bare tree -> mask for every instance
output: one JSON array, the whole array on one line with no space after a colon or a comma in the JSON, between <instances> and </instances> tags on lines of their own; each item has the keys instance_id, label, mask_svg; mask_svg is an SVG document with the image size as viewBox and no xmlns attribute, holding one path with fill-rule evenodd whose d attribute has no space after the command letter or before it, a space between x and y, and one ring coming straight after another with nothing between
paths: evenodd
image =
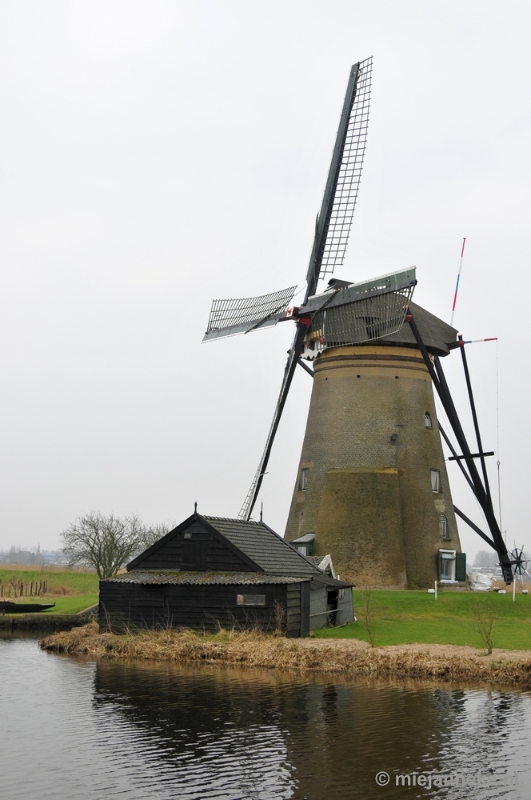
<instances>
[{"instance_id":1,"label":"bare tree","mask_svg":"<svg viewBox=\"0 0 531 800\"><path fill-rule=\"evenodd\" d=\"M157 523L150 526L145 526L143 529L141 544L141 549L146 549L158 541L177 526L177 522L172 522L164 521L166 522Z\"/></svg>"},{"instance_id":2,"label":"bare tree","mask_svg":"<svg viewBox=\"0 0 531 800\"><path fill-rule=\"evenodd\" d=\"M143 548L144 527L136 515L120 518L111 513L106 516L100 513L91 512L76 519L61 535L63 551L67 556L71 565L86 564L94 567L100 579L114 576L122 566Z\"/></svg>"}]
</instances>

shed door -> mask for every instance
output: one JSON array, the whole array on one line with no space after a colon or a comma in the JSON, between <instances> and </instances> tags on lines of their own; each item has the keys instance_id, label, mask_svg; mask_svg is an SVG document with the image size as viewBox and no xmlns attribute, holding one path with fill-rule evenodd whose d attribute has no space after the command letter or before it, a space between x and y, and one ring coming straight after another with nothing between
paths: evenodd
<instances>
[{"instance_id":1,"label":"shed door","mask_svg":"<svg viewBox=\"0 0 531 800\"><path fill-rule=\"evenodd\" d=\"M184 541L183 544L181 568L183 570L202 571L206 570L207 562L207 543L205 542Z\"/></svg>"}]
</instances>

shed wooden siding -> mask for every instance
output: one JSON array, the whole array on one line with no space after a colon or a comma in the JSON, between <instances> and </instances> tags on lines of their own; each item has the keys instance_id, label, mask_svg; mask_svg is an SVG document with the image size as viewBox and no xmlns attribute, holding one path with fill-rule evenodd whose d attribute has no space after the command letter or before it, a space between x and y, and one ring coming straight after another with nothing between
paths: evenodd
<instances>
[{"instance_id":1,"label":"shed wooden siding","mask_svg":"<svg viewBox=\"0 0 531 800\"><path fill-rule=\"evenodd\" d=\"M337 610L331 614L328 608L328 603L329 599L328 594L329 589L324 588L312 590L310 597L310 629L313 630L322 628L330 625L335 626L349 624L354 621L354 615L352 591L350 587L344 588L342 598L341 591L336 592L338 596L337 603ZM332 586L332 595L334 593Z\"/></svg>"},{"instance_id":2,"label":"shed wooden siding","mask_svg":"<svg viewBox=\"0 0 531 800\"><path fill-rule=\"evenodd\" d=\"M285 588L287 589L286 596L286 635L291 638L300 636L301 622L301 583L290 584Z\"/></svg>"},{"instance_id":3,"label":"shed wooden siding","mask_svg":"<svg viewBox=\"0 0 531 800\"><path fill-rule=\"evenodd\" d=\"M133 569L152 570L184 570L240 572L255 571L251 566L210 531L205 529L197 520L183 530L176 534L153 553L145 558ZM192 539L185 539L185 534L190 534Z\"/></svg>"},{"instance_id":4,"label":"shed wooden siding","mask_svg":"<svg viewBox=\"0 0 531 800\"><path fill-rule=\"evenodd\" d=\"M247 628L257 626L266 631L275 630L278 624L278 607L283 610L287 623L286 636L297 637L308 633L309 600L307 614L301 616L301 597L309 596L309 582L298 584L218 585L153 585L112 582L101 582L100 587L100 626L118 631L126 626L142 628L156 628L165 626L215 629L220 625L224 627L240 626ZM265 606L237 606L237 594L265 594Z\"/></svg>"},{"instance_id":5,"label":"shed wooden siding","mask_svg":"<svg viewBox=\"0 0 531 800\"><path fill-rule=\"evenodd\" d=\"M338 610L335 622L336 626L349 624L354 621L354 615L353 596L351 588L345 588L343 598L338 598Z\"/></svg>"}]
</instances>

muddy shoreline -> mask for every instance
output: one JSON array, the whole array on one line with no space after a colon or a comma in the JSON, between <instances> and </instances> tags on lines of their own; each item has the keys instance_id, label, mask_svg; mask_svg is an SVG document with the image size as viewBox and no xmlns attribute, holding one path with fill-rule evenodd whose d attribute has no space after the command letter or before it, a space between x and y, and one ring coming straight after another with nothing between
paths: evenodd
<instances>
[{"instance_id":1,"label":"muddy shoreline","mask_svg":"<svg viewBox=\"0 0 531 800\"><path fill-rule=\"evenodd\" d=\"M49 652L104 658L131 658L155 661L266 669L295 670L299 672L331 673L355 678L412 679L424 681L500 685L527 690L531 690L531 651L513 651L495 650L490 656L475 648L447 645L408 645L371 648L364 642L353 640L308 639L296 640L249 631L221 631L215 635L199 633L187 630L141 631L137 633L120 635L99 632L97 623L93 622L85 626L55 633L40 641L41 648Z\"/></svg>"}]
</instances>

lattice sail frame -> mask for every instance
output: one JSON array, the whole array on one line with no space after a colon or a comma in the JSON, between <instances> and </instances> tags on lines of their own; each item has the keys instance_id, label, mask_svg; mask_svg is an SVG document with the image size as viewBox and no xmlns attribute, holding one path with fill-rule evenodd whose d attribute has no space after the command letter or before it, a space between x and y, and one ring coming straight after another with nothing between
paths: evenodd
<instances>
[{"instance_id":1,"label":"lattice sail frame","mask_svg":"<svg viewBox=\"0 0 531 800\"><path fill-rule=\"evenodd\" d=\"M270 294L251 298L219 299L213 301L207 328L203 341L208 341L276 325L281 318L285 318L285 313L296 291L296 285Z\"/></svg>"},{"instance_id":2,"label":"lattice sail frame","mask_svg":"<svg viewBox=\"0 0 531 800\"><path fill-rule=\"evenodd\" d=\"M355 97L352 105L335 193L319 271L320 278L333 273L336 267L341 267L344 262L345 253L348 242L359 189L367 140L370 104L370 98L373 58L369 58L359 63Z\"/></svg>"},{"instance_id":3,"label":"lattice sail frame","mask_svg":"<svg viewBox=\"0 0 531 800\"><path fill-rule=\"evenodd\" d=\"M398 291L393 291L372 297L359 299L354 302L324 309L314 315L305 340L305 347L302 357L310 360L327 349L365 343L383 338L399 331L404 324L407 311L414 289L412 285Z\"/></svg>"}]
</instances>

